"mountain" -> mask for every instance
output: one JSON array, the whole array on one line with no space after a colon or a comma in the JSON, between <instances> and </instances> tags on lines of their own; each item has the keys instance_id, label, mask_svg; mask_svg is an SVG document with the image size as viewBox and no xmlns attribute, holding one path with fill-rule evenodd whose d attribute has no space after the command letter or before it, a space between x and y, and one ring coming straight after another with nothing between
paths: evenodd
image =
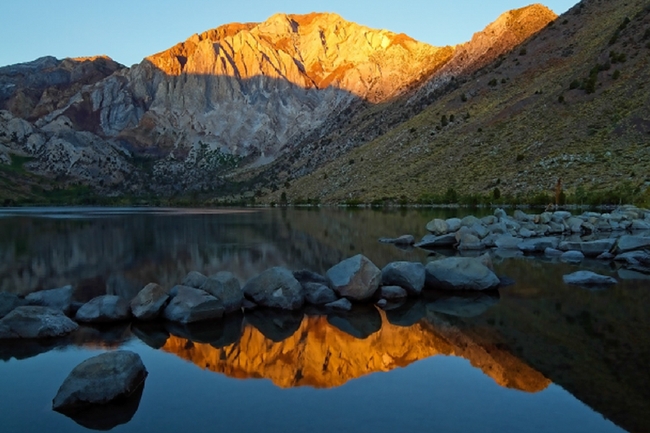
<instances>
[{"instance_id":1,"label":"mountain","mask_svg":"<svg viewBox=\"0 0 650 433\"><path fill-rule=\"evenodd\" d=\"M422 98L420 90L411 99L391 103L376 111L359 113L344 130L323 135L320 139L334 147L351 145L346 151L310 168L304 155L298 155L281 169L292 174L277 190L262 187L261 177L271 177L262 171L253 183L265 200L280 202L284 196L290 201L353 202L379 203L405 201L427 203L453 201L457 194L470 195L466 201L516 202L527 201L549 204L559 178L569 200L591 204L629 202L650 203L650 179L646 173L650 157L650 67L650 7L645 0L626 2L582 1L521 44L469 76L438 92L430 102ZM421 112L404 115L405 108L420 103L429 105ZM368 129L381 127L386 121L390 123L376 134L370 134Z\"/></svg>"},{"instance_id":2,"label":"mountain","mask_svg":"<svg viewBox=\"0 0 650 433\"><path fill-rule=\"evenodd\" d=\"M97 80L73 78L54 84L64 89L55 95L30 79L10 83L22 93L31 95L28 103L2 105L10 110L0 113L0 159L14 170L0 170L0 179L13 186L12 195L28 199L61 187L90 187L102 195L186 194L192 191L226 194L230 187L240 194L256 175L263 183L278 185L287 178L305 175L322 163L344 153L405 120L418 113L452 85L509 50L552 21L556 15L542 5L536 5L507 13L466 44L455 47L435 47L415 41L406 35L371 29L346 21L336 14L275 15L262 23L230 24L196 35L170 49L151 56L131 68L117 67L106 76L95 76ZM373 116L388 120L382 128L359 125L360 116ZM352 124L360 127L346 144L332 137ZM287 161L295 161L300 153L314 162L300 171L287 166ZM0 84L14 73L28 67L29 63L0 69ZM384 109L402 105L403 113ZM46 68L34 69L43 74Z\"/></svg>"}]
</instances>

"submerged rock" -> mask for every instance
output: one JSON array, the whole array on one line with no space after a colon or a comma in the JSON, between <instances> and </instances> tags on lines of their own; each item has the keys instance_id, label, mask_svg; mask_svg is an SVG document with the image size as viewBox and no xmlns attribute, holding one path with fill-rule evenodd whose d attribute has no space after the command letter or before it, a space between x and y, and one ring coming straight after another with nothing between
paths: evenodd
<instances>
[{"instance_id":1,"label":"submerged rock","mask_svg":"<svg viewBox=\"0 0 650 433\"><path fill-rule=\"evenodd\" d=\"M146 286L137 294L135 298L131 300L130 305L133 316L140 320L152 320L158 317L166 305L170 298L166 290L156 283L151 283Z\"/></svg>"},{"instance_id":2,"label":"submerged rock","mask_svg":"<svg viewBox=\"0 0 650 433\"><path fill-rule=\"evenodd\" d=\"M131 318L131 312L129 303L121 297L113 295L104 295L93 299L79 308L76 314L75 319L80 322L85 322L104 323L122 321Z\"/></svg>"},{"instance_id":3,"label":"submerged rock","mask_svg":"<svg viewBox=\"0 0 650 433\"><path fill-rule=\"evenodd\" d=\"M577 272L563 276L563 281L567 284L588 286L609 285L616 284L617 280L612 277L602 275L589 271L577 271Z\"/></svg>"},{"instance_id":4,"label":"submerged rock","mask_svg":"<svg viewBox=\"0 0 650 433\"><path fill-rule=\"evenodd\" d=\"M445 247L450 247L456 244L456 238L455 233L452 233L444 235L439 236L429 235L425 235L420 241L413 246L420 248L427 249L431 249Z\"/></svg>"},{"instance_id":5,"label":"submerged rock","mask_svg":"<svg viewBox=\"0 0 650 433\"><path fill-rule=\"evenodd\" d=\"M411 235L403 235L397 238L381 238L380 237L379 242L393 244L399 246L409 246L414 244L415 242L415 238Z\"/></svg>"},{"instance_id":6,"label":"submerged rock","mask_svg":"<svg viewBox=\"0 0 650 433\"><path fill-rule=\"evenodd\" d=\"M223 317L224 309L222 303L217 299L204 291L190 287L184 286L175 286L170 293L174 296L162 313L167 320L184 323L191 323L206 320L217 319Z\"/></svg>"},{"instance_id":7,"label":"submerged rock","mask_svg":"<svg viewBox=\"0 0 650 433\"><path fill-rule=\"evenodd\" d=\"M585 257L583 253L579 251L568 251L563 253L560 257L560 258L563 262L570 263L579 263L583 261Z\"/></svg>"},{"instance_id":8,"label":"submerged rock","mask_svg":"<svg viewBox=\"0 0 650 433\"><path fill-rule=\"evenodd\" d=\"M0 339L17 338L37 338L60 337L78 329L78 325L66 316L61 311L49 307L37 306L21 306L16 308L0 320Z\"/></svg>"},{"instance_id":9,"label":"submerged rock","mask_svg":"<svg viewBox=\"0 0 650 433\"><path fill-rule=\"evenodd\" d=\"M426 285L431 288L446 290L488 290L497 288L500 283L499 278L487 267L479 260L474 258L460 257L453 257L431 262L426 265Z\"/></svg>"},{"instance_id":10,"label":"submerged rock","mask_svg":"<svg viewBox=\"0 0 650 433\"><path fill-rule=\"evenodd\" d=\"M330 287L340 296L359 301L370 299L374 294L378 288L381 281L382 272L370 261L371 260L360 254L345 260L334 266L327 271L326 275L330 282Z\"/></svg>"},{"instance_id":11,"label":"submerged rock","mask_svg":"<svg viewBox=\"0 0 650 433\"><path fill-rule=\"evenodd\" d=\"M402 261L400 262L393 262L388 264L382 269L381 284L386 285L394 285L399 286L406 290L409 295L416 296L420 294L424 286L425 280L425 269L423 263Z\"/></svg>"},{"instance_id":12,"label":"submerged rock","mask_svg":"<svg viewBox=\"0 0 650 433\"><path fill-rule=\"evenodd\" d=\"M139 355L129 351L115 351L106 353L90 358L75 367L64 381L53 400L53 409L62 412L81 410L93 405L106 404L120 398L125 398L129 396L142 386L148 373Z\"/></svg>"},{"instance_id":13,"label":"submerged rock","mask_svg":"<svg viewBox=\"0 0 650 433\"><path fill-rule=\"evenodd\" d=\"M60 310L65 314L70 314L72 302L73 289L71 285L68 285L63 287L54 289L40 291L29 294L25 299L30 305L35 305L46 306Z\"/></svg>"},{"instance_id":14,"label":"submerged rock","mask_svg":"<svg viewBox=\"0 0 650 433\"><path fill-rule=\"evenodd\" d=\"M253 300L257 305L288 310L295 310L301 308L304 302L304 292L301 284L296 280L291 271L281 267L274 267L263 272L247 281L243 288L244 295L248 298Z\"/></svg>"}]
</instances>

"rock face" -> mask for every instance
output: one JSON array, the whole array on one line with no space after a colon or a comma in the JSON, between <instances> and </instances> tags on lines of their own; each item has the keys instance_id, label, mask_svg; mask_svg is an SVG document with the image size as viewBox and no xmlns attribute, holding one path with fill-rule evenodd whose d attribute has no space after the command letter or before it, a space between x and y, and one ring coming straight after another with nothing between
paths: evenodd
<instances>
[{"instance_id":1,"label":"rock face","mask_svg":"<svg viewBox=\"0 0 650 433\"><path fill-rule=\"evenodd\" d=\"M37 305L46 306L61 310L65 314L69 314L71 309L73 288L70 285L56 289L45 290L29 294L25 299L30 305Z\"/></svg>"},{"instance_id":2,"label":"rock face","mask_svg":"<svg viewBox=\"0 0 650 433\"><path fill-rule=\"evenodd\" d=\"M77 324L71 320L60 311L48 307L38 306L22 306L15 309L0 320L0 338L36 338L59 337L70 333L78 328Z\"/></svg>"},{"instance_id":3,"label":"rock face","mask_svg":"<svg viewBox=\"0 0 650 433\"><path fill-rule=\"evenodd\" d=\"M121 297L113 295L105 295L93 299L79 308L76 314L75 319L80 322L88 322L101 323L116 322L126 320L131 317L131 311L129 303Z\"/></svg>"},{"instance_id":4,"label":"rock face","mask_svg":"<svg viewBox=\"0 0 650 433\"><path fill-rule=\"evenodd\" d=\"M275 267L265 271L246 282L243 288L244 295L252 300L258 305L289 310L295 310L301 308L304 302L304 294L302 286L295 278L290 270L279 267Z\"/></svg>"},{"instance_id":5,"label":"rock face","mask_svg":"<svg viewBox=\"0 0 650 433\"><path fill-rule=\"evenodd\" d=\"M60 412L68 412L82 410L91 406L105 404L120 398L126 398L142 386L148 373L139 355L129 351L114 351L90 358L75 367L64 381L53 400L53 409Z\"/></svg>"},{"instance_id":6,"label":"rock face","mask_svg":"<svg viewBox=\"0 0 650 433\"><path fill-rule=\"evenodd\" d=\"M425 282L425 273L424 264L413 262L391 262L382 269L382 279L381 284L389 286L394 285L404 288L410 295L417 296L421 292Z\"/></svg>"},{"instance_id":7,"label":"rock face","mask_svg":"<svg viewBox=\"0 0 650 433\"><path fill-rule=\"evenodd\" d=\"M224 308L219 300L204 291L190 287L184 286L175 286L170 292L173 297L165 309L163 313L164 318L171 321L183 323L190 323L221 318L224 312Z\"/></svg>"},{"instance_id":8,"label":"rock face","mask_svg":"<svg viewBox=\"0 0 650 433\"><path fill-rule=\"evenodd\" d=\"M602 275L598 274L588 271L577 271L577 272L563 276L563 281L567 284L579 285L588 286L593 286L612 285L617 283L617 280L612 277Z\"/></svg>"},{"instance_id":9,"label":"rock face","mask_svg":"<svg viewBox=\"0 0 650 433\"><path fill-rule=\"evenodd\" d=\"M210 294L222 302L226 314L229 313L240 310L244 297L239 281L231 272L220 272L206 279L204 283L200 287L200 289Z\"/></svg>"},{"instance_id":10,"label":"rock face","mask_svg":"<svg viewBox=\"0 0 650 433\"><path fill-rule=\"evenodd\" d=\"M447 290L485 290L494 289L498 287L500 283L499 278L489 269L477 259L464 257L453 257L431 262L426 265L426 283L427 287Z\"/></svg>"},{"instance_id":11,"label":"rock face","mask_svg":"<svg viewBox=\"0 0 650 433\"><path fill-rule=\"evenodd\" d=\"M152 320L158 317L163 309L166 305L169 299L168 293L159 285L154 283L150 283L141 290L135 298L131 300L130 305L133 316L140 320Z\"/></svg>"},{"instance_id":12,"label":"rock face","mask_svg":"<svg viewBox=\"0 0 650 433\"><path fill-rule=\"evenodd\" d=\"M372 297L378 288L381 281L381 271L367 258L360 254L343 261L329 269L326 274L332 288L339 296L358 301L366 300Z\"/></svg>"}]
</instances>

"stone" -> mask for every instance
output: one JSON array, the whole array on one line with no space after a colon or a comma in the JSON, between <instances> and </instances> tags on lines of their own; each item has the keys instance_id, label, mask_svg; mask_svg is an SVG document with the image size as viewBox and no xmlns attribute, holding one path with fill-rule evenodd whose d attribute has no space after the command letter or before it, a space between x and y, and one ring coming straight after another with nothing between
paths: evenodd
<instances>
[{"instance_id":1,"label":"stone","mask_svg":"<svg viewBox=\"0 0 650 433\"><path fill-rule=\"evenodd\" d=\"M378 289L382 273L370 260L361 254L345 260L334 266L327 271L326 275L330 282L330 286L339 296L348 298L352 300L361 301L370 299Z\"/></svg>"},{"instance_id":2,"label":"stone","mask_svg":"<svg viewBox=\"0 0 650 433\"><path fill-rule=\"evenodd\" d=\"M383 243L393 244L399 246L409 246L414 244L415 242L415 238L411 235L403 235L397 238L380 238L378 242Z\"/></svg>"},{"instance_id":3,"label":"stone","mask_svg":"<svg viewBox=\"0 0 650 433\"><path fill-rule=\"evenodd\" d=\"M4 292L0 292L0 319L6 315L16 308L25 304L25 301L14 294Z\"/></svg>"},{"instance_id":4,"label":"stone","mask_svg":"<svg viewBox=\"0 0 650 433\"><path fill-rule=\"evenodd\" d=\"M326 304L325 307L332 309L345 311L349 311L352 309L352 305L350 301L349 300L345 298L341 298L336 301Z\"/></svg>"},{"instance_id":5,"label":"stone","mask_svg":"<svg viewBox=\"0 0 650 433\"><path fill-rule=\"evenodd\" d=\"M246 283L243 288L244 295L260 306L290 310L296 310L302 307L304 303L304 292L301 284L296 280L291 271L281 267L273 267L250 279Z\"/></svg>"},{"instance_id":6,"label":"stone","mask_svg":"<svg viewBox=\"0 0 650 433\"><path fill-rule=\"evenodd\" d=\"M551 221L548 225L549 228L548 233L551 234L560 234L564 232L566 227L562 224Z\"/></svg>"},{"instance_id":7,"label":"stone","mask_svg":"<svg viewBox=\"0 0 650 433\"><path fill-rule=\"evenodd\" d=\"M624 253L615 256L614 260L620 262L624 262L629 265L635 266L642 265L650 265L650 252L646 251L636 250L638 251L631 251Z\"/></svg>"},{"instance_id":8,"label":"stone","mask_svg":"<svg viewBox=\"0 0 650 433\"><path fill-rule=\"evenodd\" d=\"M328 286L329 282L327 278L317 273L307 270L293 271L294 278L304 285L306 283L319 283Z\"/></svg>"},{"instance_id":9,"label":"stone","mask_svg":"<svg viewBox=\"0 0 650 433\"><path fill-rule=\"evenodd\" d=\"M613 260L615 256L612 253L606 252L601 254L596 258L599 260Z\"/></svg>"},{"instance_id":10,"label":"stone","mask_svg":"<svg viewBox=\"0 0 650 433\"><path fill-rule=\"evenodd\" d=\"M131 312L129 303L121 297L113 295L103 295L95 298L80 307L75 316L75 320L79 322L107 323L128 320L131 316Z\"/></svg>"},{"instance_id":11,"label":"stone","mask_svg":"<svg viewBox=\"0 0 650 433\"><path fill-rule=\"evenodd\" d=\"M523 241L523 239L506 234L499 237L495 242L496 247L500 249L519 249L518 245Z\"/></svg>"},{"instance_id":12,"label":"stone","mask_svg":"<svg viewBox=\"0 0 650 433\"><path fill-rule=\"evenodd\" d=\"M61 310L65 315L70 314L72 302L73 287L70 285L59 288L41 291L30 293L32 294L27 295L25 299L28 304L35 305L47 306L52 308Z\"/></svg>"},{"instance_id":13,"label":"stone","mask_svg":"<svg viewBox=\"0 0 650 433\"><path fill-rule=\"evenodd\" d=\"M388 306L388 301L385 299L379 299L381 300L377 301L376 305L382 309Z\"/></svg>"},{"instance_id":14,"label":"stone","mask_svg":"<svg viewBox=\"0 0 650 433\"><path fill-rule=\"evenodd\" d=\"M559 243L559 239L554 237L545 237L541 238L535 238L522 241L518 244L518 248L525 253L544 252L546 248L557 248Z\"/></svg>"},{"instance_id":15,"label":"stone","mask_svg":"<svg viewBox=\"0 0 650 433\"><path fill-rule=\"evenodd\" d=\"M480 250L485 248L478 236L474 235L472 230L464 226L455 234L459 242L458 246L458 250Z\"/></svg>"},{"instance_id":16,"label":"stone","mask_svg":"<svg viewBox=\"0 0 650 433\"><path fill-rule=\"evenodd\" d=\"M338 299L334 291L326 285L319 283L313 283L311 282L303 284L303 287L305 295L305 301L310 304L315 305L324 305L335 301Z\"/></svg>"},{"instance_id":17,"label":"stone","mask_svg":"<svg viewBox=\"0 0 650 433\"><path fill-rule=\"evenodd\" d=\"M522 211L518 209L514 211L513 216L514 219L520 222L526 222L531 220L531 217Z\"/></svg>"},{"instance_id":18,"label":"stone","mask_svg":"<svg viewBox=\"0 0 650 433\"><path fill-rule=\"evenodd\" d=\"M615 254L619 254L624 253L629 251L645 249L646 248L650 248L650 237L643 236L629 235L622 235L618 240L616 244L615 250Z\"/></svg>"},{"instance_id":19,"label":"stone","mask_svg":"<svg viewBox=\"0 0 650 433\"><path fill-rule=\"evenodd\" d=\"M471 227L475 224L481 224L481 221L477 218L474 216L470 215L461 219L461 227Z\"/></svg>"},{"instance_id":20,"label":"stone","mask_svg":"<svg viewBox=\"0 0 650 433\"><path fill-rule=\"evenodd\" d=\"M222 271L206 279L204 283L201 285L200 289L215 297L220 301L224 308L224 312L227 313L235 312L240 310L244 297L239 280L230 272Z\"/></svg>"},{"instance_id":21,"label":"stone","mask_svg":"<svg viewBox=\"0 0 650 433\"><path fill-rule=\"evenodd\" d=\"M589 271L577 271L577 272L563 276L563 281L567 284L587 286L597 286L617 284L617 280L612 277L602 275Z\"/></svg>"},{"instance_id":22,"label":"stone","mask_svg":"<svg viewBox=\"0 0 650 433\"><path fill-rule=\"evenodd\" d=\"M128 397L142 386L148 373L142 362L140 356L130 351L119 350L106 353L87 359L73 369L64 381L53 400L52 406L54 410L61 412L83 410L93 405L103 405L118 399L122 399Z\"/></svg>"},{"instance_id":23,"label":"stone","mask_svg":"<svg viewBox=\"0 0 650 433\"><path fill-rule=\"evenodd\" d=\"M450 234L438 236L430 235L425 235L420 242L416 243L415 247L426 249L439 248L446 247L450 247L456 244L456 237L454 233L450 233Z\"/></svg>"},{"instance_id":24,"label":"stone","mask_svg":"<svg viewBox=\"0 0 650 433\"><path fill-rule=\"evenodd\" d=\"M449 233L453 233L459 230L461 226L461 220L458 218L450 218L444 221L447 223Z\"/></svg>"},{"instance_id":25,"label":"stone","mask_svg":"<svg viewBox=\"0 0 650 433\"><path fill-rule=\"evenodd\" d=\"M481 223L482 224L487 227L488 226L499 223L498 218L492 215L488 215L480 219Z\"/></svg>"},{"instance_id":26,"label":"stone","mask_svg":"<svg viewBox=\"0 0 650 433\"><path fill-rule=\"evenodd\" d=\"M202 290L186 286L175 286L170 292L173 296L166 308L163 311L163 317L168 320L183 323L191 323L221 318L224 312L224 308L221 302L213 296Z\"/></svg>"},{"instance_id":27,"label":"stone","mask_svg":"<svg viewBox=\"0 0 650 433\"><path fill-rule=\"evenodd\" d=\"M59 310L43 306L19 306L13 310L0 320L0 338L22 338L26 339L41 338L60 337L68 334L78 329L78 325L66 316Z\"/></svg>"},{"instance_id":28,"label":"stone","mask_svg":"<svg viewBox=\"0 0 650 433\"><path fill-rule=\"evenodd\" d=\"M426 226L426 230L434 235L438 236L447 234L449 231L449 227L446 221L441 219L432 219Z\"/></svg>"},{"instance_id":29,"label":"stone","mask_svg":"<svg viewBox=\"0 0 650 433\"><path fill-rule=\"evenodd\" d=\"M551 248L547 248L544 250L544 254L547 256L552 257L559 257L563 255L565 253L562 251L557 249Z\"/></svg>"},{"instance_id":30,"label":"stone","mask_svg":"<svg viewBox=\"0 0 650 433\"><path fill-rule=\"evenodd\" d=\"M566 223L572 233L581 233L582 231L582 227L584 222L582 219L575 217L571 217L566 220Z\"/></svg>"},{"instance_id":31,"label":"stone","mask_svg":"<svg viewBox=\"0 0 650 433\"><path fill-rule=\"evenodd\" d=\"M539 215L539 224L541 224L548 225L552 220L553 214L549 212L544 212Z\"/></svg>"},{"instance_id":32,"label":"stone","mask_svg":"<svg viewBox=\"0 0 650 433\"><path fill-rule=\"evenodd\" d=\"M406 290L409 295L418 296L421 292L424 286L425 280L425 269L423 263L413 262L401 261L387 264L381 271L381 284L387 286L399 286Z\"/></svg>"},{"instance_id":33,"label":"stone","mask_svg":"<svg viewBox=\"0 0 650 433\"><path fill-rule=\"evenodd\" d=\"M487 229L490 233L495 234L504 234L508 233L508 228L505 223L506 222L500 221L502 222L495 223L488 226Z\"/></svg>"},{"instance_id":34,"label":"stone","mask_svg":"<svg viewBox=\"0 0 650 433\"><path fill-rule=\"evenodd\" d=\"M563 253L560 257L560 258L563 262L570 263L579 263L583 261L585 257L583 253L579 251L568 251Z\"/></svg>"},{"instance_id":35,"label":"stone","mask_svg":"<svg viewBox=\"0 0 650 433\"><path fill-rule=\"evenodd\" d=\"M552 221L557 223L561 223L571 217L571 213L567 211L555 211L552 216Z\"/></svg>"},{"instance_id":36,"label":"stone","mask_svg":"<svg viewBox=\"0 0 650 433\"><path fill-rule=\"evenodd\" d=\"M508 218L507 214L504 209L498 208L494 210L494 216L500 221L506 218Z\"/></svg>"},{"instance_id":37,"label":"stone","mask_svg":"<svg viewBox=\"0 0 650 433\"><path fill-rule=\"evenodd\" d=\"M481 224L476 223L478 224L474 224L470 227L474 232L479 239L483 239L484 238L490 233L488 229L484 226Z\"/></svg>"},{"instance_id":38,"label":"stone","mask_svg":"<svg viewBox=\"0 0 650 433\"><path fill-rule=\"evenodd\" d=\"M382 299L389 300L401 299L407 297L408 295L407 291L403 288L399 286L383 286L379 289L380 291L380 296Z\"/></svg>"},{"instance_id":39,"label":"stone","mask_svg":"<svg viewBox=\"0 0 650 433\"><path fill-rule=\"evenodd\" d=\"M616 238L609 238L607 239L602 239L593 241L583 242L580 245L580 250L585 256L590 257L596 257L603 253L608 252L613 248L616 243Z\"/></svg>"},{"instance_id":40,"label":"stone","mask_svg":"<svg viewBox=\"0 0 650 433\"><path fill-rule=\"evenodd\" d=\"M534 232L524 227L522 227L519 231L518 236L524 238L530 238L534 236L535 234Z\"/></svg>"},{"instance_id":41,"label":"stone","mask_svg":"<svg viewBox=\"0 0 650 433\"><path fill-rule=\"evenodd\" d=\"M204 284L208 277L196 271L190 271L185 277L182 281L181 285L198 289Z\"/></svg>"},{"instance_id":42,"label":"stone","mask_svg":"<svg viewBox=\"0 0 650 433\"><path fill-rule=\"evenodd\" d=\"M481 240L482 245L486 248L492 248L496 246L496 240L502 235L498 234L493 234L495 233L491 234L490 234Z\"/></svg>"},{"instance_id":43,"label":"stone","mask_svg":"<svg viewBox=\"0 0 650 433\"><path fill-rule=\"evenodd\" d=\"M650 230L650 221L645 220L635 219L634 221L633 219L631 226L631 230Z\"/></svg>"},{"instance_id":44,"label":"stone","mask_svg":"<svg viewBox=\"0 0 650 433\"><path fill-rule=\"evenodd\" d=\"M434 289L453 290L488 290L497 288L500 282L498 278L494 273L478 260L474 258L458 257L452 257L431 262L426 265L426 286Z\"/></svg>"},{"instance_id":45,"label":"stone","mask_svg":"<svg viewBox=\"0 0 650 433\"><path fill-rule=\"evenodd\" d=\"M130 306L133 316L139 320L152 320L158 318L160 314L166 306L170 298L166 290L156 283L150 283L143 288L130 302Z\"/></svg>"}]
</instances>

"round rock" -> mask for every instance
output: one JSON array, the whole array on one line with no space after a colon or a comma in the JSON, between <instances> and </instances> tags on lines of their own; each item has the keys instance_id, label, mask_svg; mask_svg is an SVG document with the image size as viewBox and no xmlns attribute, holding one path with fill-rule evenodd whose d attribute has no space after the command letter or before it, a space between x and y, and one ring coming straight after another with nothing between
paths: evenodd
<instances>
[{"instance_id":1,"label":"round rock","mask_svg":"<svg viewBox=\"0 0 650 433\"><path fill-rule=\"evenodd\" d=\"M353 300L361 301L366 300L372 297L378 288L381 281L382 275L381 271L367 258L360 254L343 261L329 269L326 274L332 288L338 295Z\"/></svg>"}]
</instances>

